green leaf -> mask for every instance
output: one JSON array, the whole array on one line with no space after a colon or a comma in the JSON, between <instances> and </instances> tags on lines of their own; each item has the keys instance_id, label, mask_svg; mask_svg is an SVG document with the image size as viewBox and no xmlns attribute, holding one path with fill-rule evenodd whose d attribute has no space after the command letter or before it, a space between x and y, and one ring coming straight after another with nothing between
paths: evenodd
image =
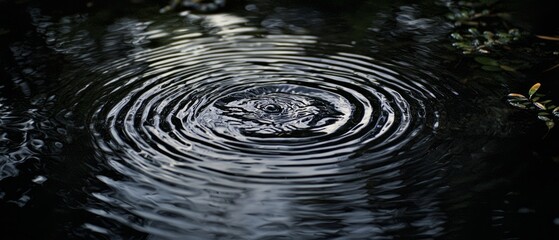
<instances>
[{"instance_id":1,"label":"green leaf","mask_svg":"<svg viewBox=\"0 0 559 240\"><path fill-rule=\"evenodd\" d=\"M479 29L473 28L469 28L468 31L469 32L475 36L479 36L480 34L478 30Z\"/></svg>"},{"instance_id":2,"label":"green leaf","mask_svg":"<svg viewBox=\"0 0 559 240\"><path fill-rule=\"evenodd\" d=\"M542 85L539 83L537 83L533 85L529 90L529 98L531 99L532 97L540 87Z\"/></svg>"},{"instance_id":3,"label":"green leaf","mask_svg":"<svg viewBox=\"0 0 559 240\"><path fill-rule=\"evenodd\" d=\"M451 36L453 38L456 40L460 41L464 39L463 38L459 33L452 33Z\"/></svg>"},{"instance_id":4,"label":"green leaf","mask_svg":"<svg viewBox=\"0 0 559 240\"><path fill-rule=\"evenodd\" d=\"M555 107L552 111L552 113L554 116L559 118L559 107Z\"/></svg>"},{"instance_id":5,"label":"green leaf","mask_svg":"<svg viewBox=\"0 0 559 240\"><path fill-rule=\"evenodd\" d=\"M483 70L490 71L501 71L501 69L499 67L495 66L493 66L485 65L481 67Z\"/></svg>"},{"instance_id":6,"label":"green leaf","mask_svg":"<svg viewBox=\"0 0 559 240\"><path fill-rule=\"evenodd\" d=\"M551 130L554 126L555 125L553 120L548 120L550 121L546 121L546 125L548 128L548 130Z\"/></svg>"},{"instance_id":7,"label":"green leaf","mask_svg":"<svg viewBox=\"0 0 559 240\"><path fill-rule=\"evenodd\" d=\"M498 67L499 65L498 61L494 59L487 57L479 56L481 57L476 57L473 59L477 62L486 66L491 66Z\"/></svg>"},{"instance_id":8,"label":"green leaf","mask_svg":"<svg viewBox=\"0 0 559 240\"><path fill-rule=\"evenodd\" d=\"M508 97L519 98L526 98L524 95L516 93L511 93L507 95Z\"/></svg>"},{"instance_id":9,"label":"green leaf","mask_svg":"<svg viewBox=\"0 0 559 240\"><path fill-rule=\"evenodd\" d=\"M538 108L542 110L547 110L545 106L539 102L534 102L534 105Z\"/></svg>"},{"instance_id":10,"label":"green leaf","mask_svg":"<svg viewBox=\"0 0 559 240\"><path fill-rule=\"evenodd\" d=\"M500 68L506 71L512 72L516 72L516 69L513 68L509 66L505 65L499 65Z\"/></svg>"},{"instance_id":11,"label":"green leaf","mask_svg":"<svg viewBox=\"0 0 559 240\"><path fill-rule=\"evenodd\" d=\"M521 94L515 93L511 93L507 95L509 101L520 102L525 101L529 101L529 99L523 95Z\"/></svg>"},{"instance_id":12,"label":"green leaf","mask_svg":"<svg viewBox=\"0 0 559 240\"><path fill-rule=\"evenodd\" d=\"M534 96L544 97L547 95L540 93L535 93Z\"/></svg>"},{"instance_id":13,"label":"green leaf","mask_svg":"<svg viewBox=\"0 0 559 240\"><path fill-rule=\"evenodd\" d=\"M528 107L524 104L512 102L509 102L509 104L515 107L523 109L527 109Z\"/></svg>"},{"instance_id":14,"label":"green leaf","mask_svg":"<svg viewBox=\"0 0 559 240\"><path fill-rule=\"evenodd\" d=\"M538 119L544 121L549 122L547 121L552 121L549 117L543 116L538 116Z\"/></svg>"}]
</instances>

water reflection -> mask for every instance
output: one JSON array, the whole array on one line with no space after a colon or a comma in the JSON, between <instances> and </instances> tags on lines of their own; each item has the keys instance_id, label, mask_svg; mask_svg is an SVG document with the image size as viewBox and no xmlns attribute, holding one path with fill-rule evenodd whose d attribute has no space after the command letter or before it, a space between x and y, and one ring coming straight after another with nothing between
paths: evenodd
<instances>
[{"instance_id":1,"label":"water reflection","mask_svg":"<svg viewBox=\"0 0 559 240\"><path fill-rule=\"evenodd\" d=\"M361 47L319 32L329 20L319 9L306 12L307 8L271 7L268 15L258 12L265 7L253 2L240 13L194 14L187 12L144 19L140 17L114 17L108 25L96 23L102 17L78 15L53 18L36 9L29 10L35 25L51 50L64 58L67 64L53 87L61 109L75 114L87 154L86 159L95 159L81 186L86 199L74 205L88 212L79 224L80 229L68 234L114 238L138 235L151 239L346 239L442 238L457 229L452 208L465 209L451 199L471 200L471 196L450 190L455 178L450 168L458 166L450 159L458 158L466 163L485 150L484 139L449 141L453 134L468 136L485 133L472 133L461 123L480 124L474 117L459 122L470 103L464 103L460 109L451 110L453 101L463 101L448 76L443 63L436 55L439 48L430 44L439 41L449 30L441 20L423 17L418 6L401 6L385 21L361 31L368 36L367 47ZM83 154L67 150L68 159ZM45 181L41 174L31 181L41 183ZM467 178L464 185L477 181Z\"/></svg>"},{"instance_id":2,"label":"water reflection","mask_svg":"<svg viewBox=\"0 0 559 240\"><path fill-rule=\"evenodd\" d=\"M436 223L444 220L430 216L432 211L437 211L435 196L420 194L411 199L397 192L403 189L399 183L409 180L398 172L417 154L423 154L435 133L438 120L432 96L446 94L434 90L424 83L430 80L400 74L398 67L353 52L351 48L333 46L314 54L322 45L317 37L305 35L253 35L263 33L246 19L228 14L216 14L199 18L186 14L184 18L195 21L190 25L183 25L180 32L169 28L144 32L144 39L157 39L164 43L156 47L138 49L119 61L95 67L104 73L85 91L100 97L93 108L90 128L101 159L126 178L119 179L101 175L97 178L111 187L110 191L94 193L95 198L108 204L108 208L90 208L92 213L112 219L155 236L170 238L185 236L202 239L223 236L236 239L289 237L296 238L333 237L354 233L355 237L372 236L391 236L386 227L396 232L413 228L415 232L435 236L440 230ZM402 206L415 201L415 197L428 200L421 207L432 206L429 210L414 208L415 204L410 205L406 216L418 216L390 222ZM111 32L104 38L123 37L122 32ZM126 217L116 209L126 209L129 213ZM136 23L126 29L141 25L149 29L153 27Z\"/></svg>"}]
</instances>

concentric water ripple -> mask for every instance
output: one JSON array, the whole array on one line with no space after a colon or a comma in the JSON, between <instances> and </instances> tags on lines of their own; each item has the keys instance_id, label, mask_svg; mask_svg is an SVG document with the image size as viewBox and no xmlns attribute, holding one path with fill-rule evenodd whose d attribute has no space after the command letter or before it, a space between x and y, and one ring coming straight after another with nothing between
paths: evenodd
<instances>
[{"instance_id":1,"label":"concentric water ripple","mask_svg":"<svg viewBox=\"0 0 559 240\"><path fill-rule=\"evenodd\" d=\"M100 157L126 179L120 181L104 175L97 178L113 188L114 192L93 194L98 200L125 209L141 220L124 220L122 211L92 208L90 212L113 219L154 235L167 238L185 236L203 239L224 234L232 238L250 238L312 235L312 228L299 230L299 234L289 233L306 214L315 214L291 204L291 199L304 202L319 196L327 198L344 193L355 200L363 198L359 189L372 179L370 174L385 174L397 179L398 167L415 154L421 154L437 127L437 110L429 104L440 93L428 87L421 75L404 75L405 68L355 53L351 47L322 43L317 37L298 35L262 35L258 29L236 26L247 22L236 19L232 25L212 27L208 36L188 29L170 34L154 31L146 33L146 38L164 38L167 43L159 47L138 50L128 57L95 68L110 78L99 77L98 82L79 91L94 93L98 98L92 109L91 128ZM370 226L375 214L365 211L363 219ZM372 228L363 233L368 236L381 230ZM347 228L362 228L360 224L349 224ZM395 197L394 193L385 193L388 198ZM388 179L391 184L402 180Z\"/></svg>"},{"instance_id":2,"label":"concentric water ripple","mask_svg":"<svg viewBox=\"0 0 559 240\"><path fill-rule=\"evenodd\" d=\"M336 165L360 151L377 152L377 158L393 152L388 149L403 144L424 127L417 122L425 123L425 112L423 100L427 98L423 88L407 84L398 78L398 74L374 63L371 59L363 56L339 53L328 56L312 56L301 47L315 42L312 37L290 36L276 36L264 38L252 38L221 41L202 39L173 47L174 54L167 48L155 49L140 56L136 61L147 61L150 66L147 72L129 78L138 80L125 89L130 92L119 102L95 116L104 119L101 125L110 126L111 149L133 148L138 157L152 159L162 164L187 165L201 171L239 176L262 178L309 177L336 172ZM187 51L192 45L202 50L194 54Z\"/></svg>"}]
</instances>

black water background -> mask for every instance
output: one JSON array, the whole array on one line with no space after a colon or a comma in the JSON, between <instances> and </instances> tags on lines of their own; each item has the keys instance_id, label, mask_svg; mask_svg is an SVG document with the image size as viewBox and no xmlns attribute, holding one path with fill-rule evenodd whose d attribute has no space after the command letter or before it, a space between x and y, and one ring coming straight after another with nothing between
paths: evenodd
<instances>
[{"instance_id":1,"label":"black water background","mask_svg":"<svg viewBox=\"0 0 559 240\"><path fill-rule=\"evenodd\" d=\"M38 3L21 4L2 2L2 26L10 30L9 34L1 36L2 48L1 95L22 123L32 118L35 129L24 133L6 130L15 145L25 139L40 139L48 145L31 150L30 157L17 166L18 174L0 181L1 197L0 210L3 214L0 218L1 229L20 239L54 239L70 237L92 238L91 233L76 231L85 222L97 217L81 209L87 204L88 192L97 188L88 177L93 171L111 176L111 171L93 158L91 146L82 144L80 140L89 138L82 125L84 120L70 114L65 103L57 102L51 89L64 69L65 59L53 53L31 26L27 6ZM510 123L504 123L502 129L486 129L482 126L468 126L480 129L481 135L468 134L468 127L458 139L443 139L437 149L433 149L433 155L451 156L452 162L443 167L451 175L449 199L455 199L447 207L448 219L445 239L470 239L474 238L501 239L553 239L558 236L556 220L559 216L558 198L556 192L559 181L559 167L552 159L557 155L557 134L552 131L544 140L540 139L546 128L530 114L506 108ZM512 81L480 82L475 80L464 88L472 91L464 95L482 100L476 113L470 113L478 123L484 112L504 108L506 103L497 101L509 91L520 91L529 87L535 77L556 87L551 79L556 78L556 74L541 72L543 66L553 64L552 58L529 59L537 63L533 69L526 70L526 75ZM82 12L107 11L107 21L116 16L135 14L134 9L157 9L160 5L151 3L135 4L125 2L120 5L100 4L90 10L77 0L76 5L62 4L38 4L39 8L62 16ZM313 3L296 3L287 1L279 3L289 6L317 7L325 12L340 11L349 15L354 14L353 7L332 3L317 6ZM549 18L544 16L547 8L543 7L531 11L528 25L535 31L553 32L541 27ZM124 239L143 238L143 233L118 225L113 231ZM349 39L360 39L366 33L360 25L352 34L345 35ZM339 32L334 22L324 34L324 39L339 37L333 33ZM455 79L466 78L470 71L455 68ZM389 11L402 2L379 4ZM38 176L46 176L47 181L41 184L33 181ZM359 41L360 45L373 44L376 38L371 38L373 42ZM457 100L455 111L459 112L463 109ZM31 66L36 70L31 74L24 70ZM14 53L13 46L24 46ZM497 134L503 129L510 131L502 135ZM107 221L102 218L93 221ZM495 101L490 104L482 101ZM358 22L365 25L368 21ZM485 119L488 123L494 119Z\"/></svg>"}]
</instances>

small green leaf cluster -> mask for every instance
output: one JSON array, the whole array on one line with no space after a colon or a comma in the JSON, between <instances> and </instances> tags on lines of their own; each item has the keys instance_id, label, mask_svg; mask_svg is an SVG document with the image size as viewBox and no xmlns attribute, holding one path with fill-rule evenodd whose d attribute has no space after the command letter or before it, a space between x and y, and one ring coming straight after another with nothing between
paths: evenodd
<instances>
[{"instance_id":1,"label":"small green leaf cluster","mask_svg":"<svg viewBox=\"0 0 559 240\"><path fill-rule=\"evenodd\" d=\"M559 107L552 103L552 100L545 100L545 94L537 93L542 84L536 82L528 91L528 96L526 97L525 95L517 93L512 93L508 94L508 100L509 104L518 108L534 110L538 112L538 119L545 122L546 125L549 131L555 126L555 122L554 118L559 119Z\"/></svg>"},{"instance_id":2,"label":"small green leaf cluster","mask_svg":"<svg viewBox=\"0 0 559 240\"><path fill-rule=\"evenodd\" d=\"M465 9L467 10L463 10L447 14L447 18L454 21L454 25L457 26L468 25L475 26L482 25L486 24L483 22L480 22L474 20L481 17L489 16L491 12L487 9L485 9L480 12L478 12L473 9Z\"/></svg>"},{"instance_id":3,"label":"small green leaf cluster","mask_svg":"<svg viewBox=\"0 0 559 240\"><path fill-rule=\"evenodd\" d=\"M510 14L501 12L493 12L490 8L496 1L491 1L465 2L458 2L456 6L449 7L451 12L446 15L449 20L453 21L455 30L451 35L452 45L456 48L462 51L463 54L474 54L478 53L485 54L489 53L491 49L502 46L506 46L512 42L520 39L522 35L520 31L516 28L509 28L506 22L510 17Z\"/></svg>"},{"instance_id":4,"label":"small green leaf cluster","mask_svg":"<svg viewBox=\"0 0 559 240\"><path fill-rule=\"evenodd\" d=\"M484 31L481 34L477 28L469 28L466 33L461 33L455 32L450 35L455 42L451 45L461 50L463 54L482 53L484 54L489 53L492 48L499 46L505 46L511 43L511 42L519 40L521 36L521 34L519 30L515 28L510 29L506 32L500 32Z\"/></svg>"}]
</instances>

